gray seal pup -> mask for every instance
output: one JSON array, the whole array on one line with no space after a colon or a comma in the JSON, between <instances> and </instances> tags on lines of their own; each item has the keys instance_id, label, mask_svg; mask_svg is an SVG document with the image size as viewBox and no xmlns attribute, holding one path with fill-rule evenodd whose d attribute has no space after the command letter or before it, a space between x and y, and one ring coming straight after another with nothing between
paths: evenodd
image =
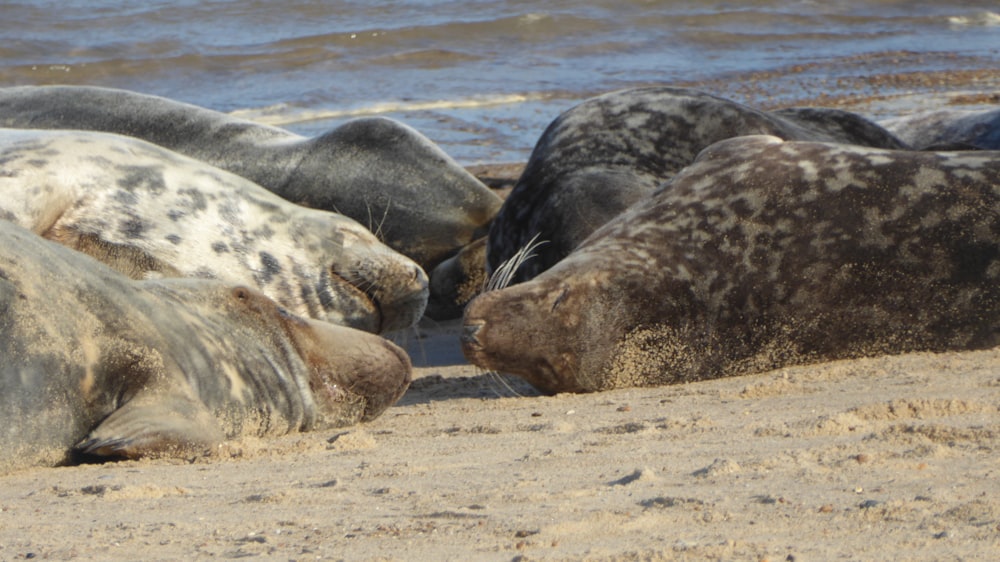
<instances>
[{"instance_id":1,"label":"gray seal pup","mask_svg":"<svg viewBox=\"0 0 1000 562\"><path fill-rule=\"evenodd\" d=\"M515 272L514 283L530 279L565 257L594 230L652 191L695 158L701 150L718 141L742 135L767 134L790 140L826 141L896 149L906 148L898 139L874 123L850 112L821 108L797 108L769 114L717 96L690 89L660 86L616 91L589 99L559 115L541 135L521 176L490 227L486 269L491 273L534 238L548 242L537 250L538 255Z\"/></svg>"},{"instance_id":2,"label":"gray seal pup","mask_svg":"<svg viewBox=\"0 0 1000 562\"><path fill-rule=\"evenodd\" d=\"M398 400L412 379L409 357L395 345L373 334L292 315L256 290L203 279L132 280L85 255L53 243L15 225L0 220L0 472L33 466L57 465L92 456L106 458L187 455L245 435L273 435L341 426L373 419Z\"/></svg>"},{"instance_id":3,"label":"gray seal pup","mask_svg":"<svg viewBox=\"0 0 1000 562\"><path fill-rule=\"evenodd\" d=\"M312 138L169 99L123 90L83 86L27 86L0 89L0 127L97 130L136 137L240 175L292 202L319 209L338 212L369 226L384 243L419 263L427 271L476 238L483 236L502 200L421 133L399 122L384 118L363 118L350 121L324 134Z\"/></svg>"},{"instance_id":4,"label":"gray seal pup","mask_svg":"<svg viewBox=\"0 0 1000 562\"><path fill-rule=\"evenodd\" d=\"M1000 150L1000 107L992 106L978 109L939 109L880 121L881 125L901 139L920 150L955 148L964 149Z\"/></svg>"},{"instance_id":5,"label":"gray seal pup","mask_svg":"<svg viewBox=\"0 0 1000 562\"><path fill-rule=\"evenodd\" d=\"M881 354L987 348L1000 344L1000 156L997 152L932 152L896 151L829 143L783 141L774 136L749 136L715 143L659 190L595 232L570 255L532 281L480 295L466 307L462 339L466 358L482 368L519 375L547 392L585 392L626 386L657 385L757 372L790 365Z\"/></svg>"},{"instance_id":6,"label":"gray seal pup","mask_svg":"<svg viewBox=\"0 0 1000 562\"><path fill-rule=\"evenodd\" d=\"M293 313L378 333L409 327L420 318L428 297L428 277L415 262L383 245L368 229L343 215L296 206L245 179L138 139L100 132L0 129L0 219L11 221L42 236L88 254L136 279L160 276L211 278L255 287Z\"/></svg>"}]
</instances>

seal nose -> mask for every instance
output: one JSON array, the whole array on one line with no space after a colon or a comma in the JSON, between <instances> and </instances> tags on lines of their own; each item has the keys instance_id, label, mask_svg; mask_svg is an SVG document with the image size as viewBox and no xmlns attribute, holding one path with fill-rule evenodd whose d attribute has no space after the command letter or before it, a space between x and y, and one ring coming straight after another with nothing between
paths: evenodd
<instances>
[{"instance_id":1,"label":"seal nose","mask_svg":"<svg viewBox=\"0 0 1000 562\"><path fill-rule=\"evenodd\" d=\"M463 346L480 347L482 346L477 337L477 336L484 324L482 323L478 323L474 324L464 324L460 339Z\"/></svg>"}]
</instances>

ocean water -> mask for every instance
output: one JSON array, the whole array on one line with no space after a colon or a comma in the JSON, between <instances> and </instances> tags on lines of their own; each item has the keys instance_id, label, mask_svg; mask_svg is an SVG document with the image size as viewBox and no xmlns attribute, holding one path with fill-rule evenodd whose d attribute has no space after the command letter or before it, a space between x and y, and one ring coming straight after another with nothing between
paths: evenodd
<instances>
[{"instance_id":1,"label":"ocean water","mask_svg":"<svg viewBox=\"0 0 1000 562\"><path fill-rule=\"evenodd\" d=\"M1000 5L994 0L946 1L757 1L605 0L593 1L465 0L356 1L266 0L62 0L4 1L0 7L0 85L87 84L125 88L169 97L282 126L304 134L317 134L356 116L382 114L408 122L465 164L523 161L546 125L559 113L587 97L615 89L654 83L692 86L764 107L855 99L880 100L923 92L964 92L988 97L1000 91ZM913 108L905 104L869 106L877 118Z\"/></svg>"}]
</instances>

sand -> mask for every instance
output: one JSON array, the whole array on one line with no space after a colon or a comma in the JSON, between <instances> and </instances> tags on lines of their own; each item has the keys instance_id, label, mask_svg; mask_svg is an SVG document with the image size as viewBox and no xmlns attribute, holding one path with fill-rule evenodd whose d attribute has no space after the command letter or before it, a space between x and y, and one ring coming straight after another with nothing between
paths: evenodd
<instances>
[{"instance_id":1,"label":"sand","mask_svg":"<svg viewBox=\"0 0 1000 562\"><path fill-rule=\"evenodd\" d=\"M621 390L589 395L539 396L522 382L480 373L462 362L456 344L457 322L428 327L407 343L418 366L416 382L400 402L374 422L352 428L229 443L211 456L184 460L153 460L22 471L0 478L0 559L58 559L157 560L255 557L282 560L991 560L1000 552L1000 350L938 354L925 353L804 366L755 375L669 387Z\"/></svg>"}]
</instances>

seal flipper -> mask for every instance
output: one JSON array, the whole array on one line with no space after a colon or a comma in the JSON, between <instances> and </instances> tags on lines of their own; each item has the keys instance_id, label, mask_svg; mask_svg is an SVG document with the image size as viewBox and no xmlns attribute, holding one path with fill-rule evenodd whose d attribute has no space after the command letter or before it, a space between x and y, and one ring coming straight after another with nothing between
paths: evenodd
<instances>
[{"instance_id":1,"label":"seal flipper","mask_svg":"<svg viewBox=\"0 0 1000 562\"><path fill-rule=\"evenodd\" d=\"M182 395L165 395L160 393L137 397L117 409L103 421L81 442L74 447L76 455L110 458L126 458L131 459L149 456L177 456L185 454L202 452L221 443L225 436L214 417L201 402Z\"/></svg>"}]
</instances>

